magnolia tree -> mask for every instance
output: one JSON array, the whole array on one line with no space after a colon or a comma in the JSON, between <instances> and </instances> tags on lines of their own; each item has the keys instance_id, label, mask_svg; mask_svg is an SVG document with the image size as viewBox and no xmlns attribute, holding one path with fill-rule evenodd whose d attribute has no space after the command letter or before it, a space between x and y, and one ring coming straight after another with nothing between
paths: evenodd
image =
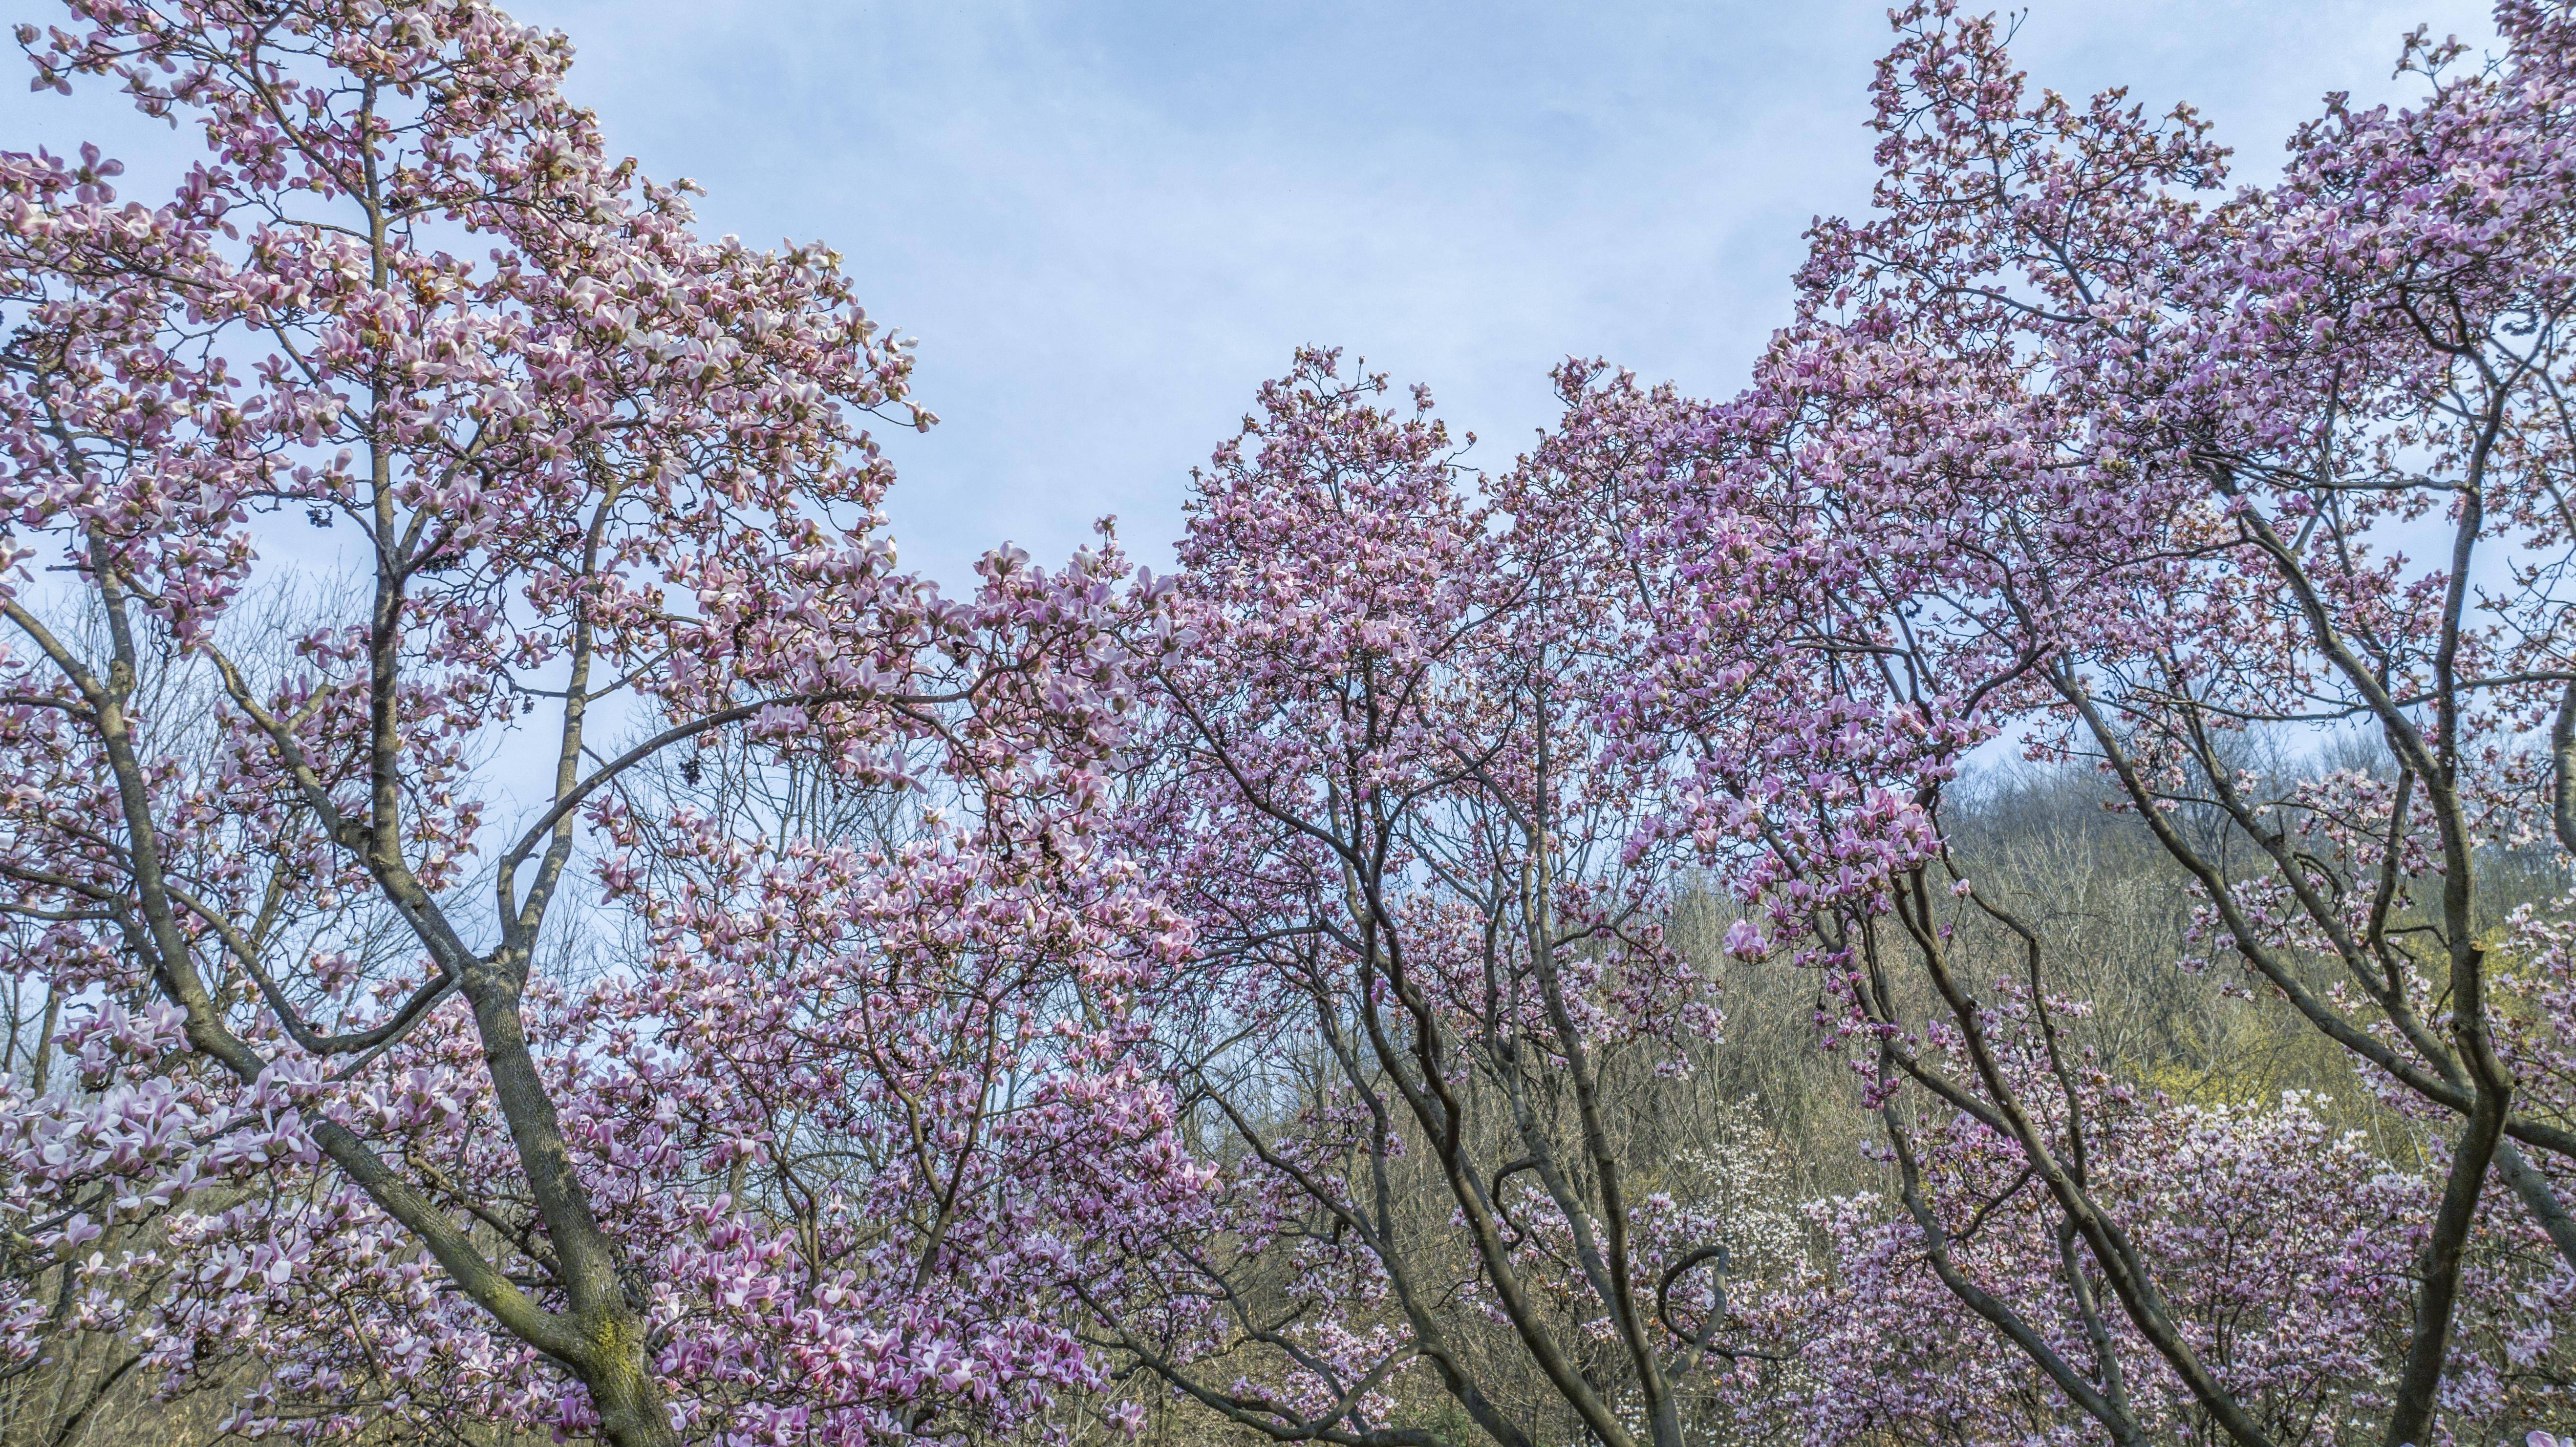
<instances>
[{"instance_id":1,"label":"magnolia tree","mask_svg":"<svg viewBox=\"0 0 2576 1447\"><path fill-rule=\"evenodd\" d=\"M1429 405L1307 352L1199 480L1176 579L1133 575L1110 538L1054 570L997 552L963 602L898 571L877 512L890 478L865 423L929 424L830 252L711 241L559 94L568 47L476 3L72 4L72 29L21 32L43 89L103 81L206 143L157 207L121 201L112 160L2 154L0 941L34 1031L0 1044L0 1389L54 1371L59 1432L124 1380L239 1390L235 1432L435 1434L466 1420L635 1444L1065 1437L1104 1401L1119 1428L1166 1395L1275 1441L1676 1446L1699 1436L2412 1444L2562 1421L2576 1261L2576 942L2532 852L2576 848L2576 668L2566 638L2563 358L2576 23L2508 2L2495 62L2414 40L2410 109L2330 111L2294 137L2283 181L2219 197L2223 157L2191 115L2029 95L1993 24L1914 5L1877 77L1878 212L1817 227L1796 321L1722 405L1570 364L1563 422L1499 477L1464 475ZM2096 1054L2044 898L1960 856L1944 810L1969 755L2004 741L2098 769L2198 898L2211 950L2348 1053L2412 1134L2393 1152L2339 1132L2321 1101L2182 1107ZM1667 932L1703 875L1736 892L1722 950L1813 971L1820 1024L1880 1123L1892 1196L1783 1210L1763 1137L1703 1082L1722 1035L1712 967ZM2359 768L2248 767L2251 744L2359 725Z\"/></svg>"},{"instance_id":2,"label":"magnolia tree","mask_svg":"<svg viewBox=\"0 0 2576 1447\"><path fill-rule=\"evenodd\" d=\"M1605 750L1595 706L1625 665L1638 635L1599 583L1632 519L1617 492L1557 492L1515 476L1478 503L1424 394L1389 408L1383 378L1345 374L1332 353L1306 353L1197 481L1168 624L1178 630L1147 695L1152 729L1125 826L1195 930L1181 990L1148 994L1186 1106L1221 1174L1204 1223L1086 1285L1103 1342L1227 1421L1284 1441L1427 1443L1476 1432L1515 1447L1567 1430L1618 1445L1685 1441L1737 1349L1726 1309L1729 1280L1795 1259L1794 1220L1723 1211L1729 1141L1675 1080L1720 1025L1708 979L1666 939L1675 857L1639 834L1663 803L1651 761Z\"/></svg>"},{"instance_id":3,"label":"magnolia tree","mask_svg":"<svg viewBox=\"0 0 2576 1447\"><path fill-rule=\"evenodd\" d=\"M2176 1435L2258 1444L2374 1435L2391 1447L2548 1407L2506 1400L2502 1377L2547 1384L2576 1241L2565 1208L2563 954L2499 932L2522 880L2506 856L2568 817L2576 724L2564 638L2567 449L2558 327L2568 284L2570 22L2556 9L2499 7L2505 54L2484 65L2415 36L2403 66L2421 85L2410 109L2331 108L2294 136L2283 181L2210 201L2225 159L2188 109L2157 120L2113 93L2082 106L2025 87L1993 22L1916 4L1877 76L1878 214L1817 227L1797 322L1777 338L1742 398L1706 406L1577 370L1551 466L1662 488L1630 573L1641 596L1660 590L1653 661L1613 703L1613 733L1690 753L1674 818L1765 920L1769 940L1818 970L1842 1000L1834 1025L1882 1110L1911 1236L1854 1249L1877 1281L1901 1248L2026 1376L2120 1443ZM2138 1177L2136 1106L2111 1097L2052 978L2048 920L2005 879L1971 877L1944 840L1943 797L1969 749L2012 736L2046 758L2096 763L2198 893L2209 932L2282 1004L2340 1043L2422 1128L2433 1174L2385 1197L2320 1268L2341 1280L2270 1288L2206 1274L2201 1224L2177 1229L2170 1185ZM2358 721L2385 760L2362 770L2248 769L2250 738ZM2320 1145L2287 1153L2329 1175L2306 1189L2368 1200L2355 1158ZM2164 1133L2297 1134L2296 1110L2267 1119L2162 1118ZM2242 1292L2263 1345L2212 1313L2210 1292ZM2303 1250L2282 1223L2264 1251ZM2399 549L2433 538L2429 566Z\"/></svg>"},{"instance_id":4,"label":"magnolia tree","mask_svg":"<svg viewBox=\"0 0 2576 1447\"><path fill-rule=\"evenodd\" d=\"M1957 1441L2006 1442L2078 1437L2079 1417L2056 1374L2071 1370L2116 1408L2119 1441L2207 1441L2218 1431L2216 1419L2129 1319L2101 1302L2102 1286L2066 1216L2034 1182L2030 1154L1968 1112L1924 1109L1905 1132L1904 1211L1892 1217L1872 1196L1821 1203L1812 1211L1835 1265L1827 1283L1764 1303L1763 1326L1781 1337L1794 1361L1749 1397L1771 1419L1797 1423L1811 1441ZM2154 1268L2164 1308L2212 1375L2275 1442L2337 1442L2373 1437L2406 1347L2414 1261L2430 1237L2438 1193L2421 1175L2378 1158L2357 1133L2330 1124L2312 1097L2238 1106L2184 1106L2092 1076L2081 1083L2087 1188ZM2455 1343L2442 1401L2456 1440L2486 1440L2566 1416L2549 1389L2563 1356L2551 1348L2566 1307L2563 1287L2532 1291L2534 1272L2509 1269L2479 1272L2465 1290L2470 1326ZM2029 1013L2004 1004L2004 1052L2044 1092L2049 1084ZM1999 1315L2028 1333L2026 1342L1997 1334Z\"/></svg>"},{"instance_id":5,"label":"magnolia tree","mask_svg":"<svg viewBox=\"0 0 2576 1447\"><path fill-rule=\"evenodd\" d=\"M890 478L864 423L929 424L907 398L908 356L862 313L832 252L701 238L684 195L603 154L595 121L560 95L569 46L478 3L79 4L64 28L19 31L43 89L110 83L205 146L157 204L120 200L113 160L0 155L5 661L0 862L11 977L46 992L61 1065L0 1087L0 1213L9 1221L0 1364L43 1360L69 1329L114 1330L165 1388L254 1368L235 1430L325 1433L487 1420L640 1444L695 1440L834 1442L1016 1430L1098 1375L1044 1289L1129 1214L1184 1209L1203 1183L1173 1152L1167 1097L1133 1070L1127 1002L1187 937L1083 825L1122 735L1130 657L1108 634L1158 605L1106 545L1055 572L997 553L967 602L897 572L876 511ZM915 801L879 839L740 834L725 810L667 812L636 786L667 750L739 771L786 767ZM635 946L578 983L565 953L606 919ZM283 646L249 599L308 619Z\"/></svg>"}]
</instances>

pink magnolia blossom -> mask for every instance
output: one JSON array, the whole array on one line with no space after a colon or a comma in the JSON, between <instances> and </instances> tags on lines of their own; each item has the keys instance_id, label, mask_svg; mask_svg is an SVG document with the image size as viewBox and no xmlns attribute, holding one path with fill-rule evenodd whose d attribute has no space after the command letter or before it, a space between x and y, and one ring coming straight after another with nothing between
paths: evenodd
<instances>
[{"instance_id":1,"label":"pink magnolia blossom","mask_svg":"<svg viewBox=\"0 0 2576 1447\"><path fill-rule=\"evenodd\" d=\"M0 1096L0 1209L14 1233L0 1299L0 1370L35 1359L66 1329L122 1332L166 1391L260 1364L233 1431L329 1437L472 1419L635 1444L871 1441L1064 1430L1058 1395L1102 1380L1048 1287L1154 1211L1187 1212L1204 1179L1175 1147L1170 1093L1138 1070L1131 1000L1181 953L1188 934L1085 825L1126 738L1160 594L1105 543L1054 569L1000 550L966 599L898 571L877 510L891 478L867 426L930 424L909 398L910 353L866 315L828 247L755 248L697 232L687 195L604 153L595 119L561 94L570 45L476 0L272 4L73 0L63 28L20 30L40 89L114 88L204 145L166 199L126 200L104 156L1 155L0 552L0 874L10 970L62 1006L62 1075ZM898 827L881 845L661 809L670 759L881 801ZM534 789L501 787L511 758L538 762Z\"/></svg>"}]
</instances>

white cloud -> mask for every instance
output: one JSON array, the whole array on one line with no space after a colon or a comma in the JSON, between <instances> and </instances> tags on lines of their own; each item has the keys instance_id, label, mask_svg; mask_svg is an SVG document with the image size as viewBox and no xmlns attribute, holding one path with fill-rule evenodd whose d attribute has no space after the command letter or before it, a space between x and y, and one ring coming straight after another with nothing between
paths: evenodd
<instances>
[{"instance_id":1,"label":"white cloud","mask_svg":"<svg viewBox=\"0 0 2576 1447\"><path fill-rule=\"evenodd\" d=\"M1544 373L1567 352L1597 354L1703 392L1726 392L1785 307L1807 219L1864 205L1870 177L1864 86L1887 37L1883 0L1816 0L1806 5L1357 3L878 4L828 0L537 0L518 13L571 31L581 52L572 87L652 174L700 179L708 225L759 241L822 237L846 254L876 315L922 338L920 391L947 422L926 437L891 439L905 479L892 506L908 558L955 582L982 548L1008 537L1047 557L1073 547L1097 513L1119 512L1138 551L1159 562L1190 466L1234 426L1256 386L1305 341L1341 344L1438 393L1453 424L1484 435L1476 460L1500 466L1551 416ZM2037 0L2016 50L2035 82L2077 95L2120 82L2153 106L2188 97L2214 117L2250 172L2268 167L2289 127L2329 88L2384 94L2398 34L2418 20L2483 36L2484 9L2454 0L2251 3ZM96 123L114 104L102 87L85 105L43 96L0 104L11 148L105 132L122 151L184 143L164 130Z\"/></svg>"}]
</instances>

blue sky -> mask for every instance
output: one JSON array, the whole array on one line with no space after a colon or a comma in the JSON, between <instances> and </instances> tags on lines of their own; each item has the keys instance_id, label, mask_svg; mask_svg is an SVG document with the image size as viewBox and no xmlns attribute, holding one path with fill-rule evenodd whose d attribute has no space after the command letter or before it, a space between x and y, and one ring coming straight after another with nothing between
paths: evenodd
<instances>
[{"instance_id":1,"label":"blue sky","mask_svg":"<svg viewBox=\"0 0 2576 1447\"><path fill-rule=\"evenodd\" d=\"M1596 354L1702 393L1727 393L1785 308L1808 219L1863 206L1870 179L1864 85L1888 39L1883 0L1807 0L1806 4L1212 3L873 3L869 0L529 0L516 14L570 31L581 54L571 87L651 174L700 180L705 225L759 242L821 237L843 252L874 315L920 339L919 395L946 420L926 437L893 439L903 478L892 507L906 559L957 585L980 550L1004 539L1059 556L1109 512L1148 562L1164 560L1190 467L1234 428L1257 386L1302 342L1337 344L1437 393L1453 426L1481 434L1471 462L1501 468L1551 416L1545 372L1567 353ZM2193 99L2240 151L2240 175L2267 172L2289 127L2330 88L2385 95L2398 35L2419 21L2472 38L2488 34L2484 6L2455 0L2326 0L2265 5L2207 0L2033 0L2016 52L2036 83L2076 94L2123 82L2150 104ZM0 147L65 146L94 133L128 156L185 138L111 120L112 96L33 97L0 89ZM6 0L9 19L56 19L28 0Z\"/></svg>"}]
</instances>

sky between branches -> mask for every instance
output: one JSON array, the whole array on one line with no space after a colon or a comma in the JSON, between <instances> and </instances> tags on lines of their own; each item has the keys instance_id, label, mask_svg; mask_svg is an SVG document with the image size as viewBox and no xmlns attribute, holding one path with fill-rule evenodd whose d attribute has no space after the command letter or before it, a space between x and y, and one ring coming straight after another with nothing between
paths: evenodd
<instances>
[{"instance_id":1,"label":"sky between branches","mask_svg":"<svg viewBox=\"0 0 2576 1447\"><path fill-rule=\"evenodd\" d=\"M921 340L917 395L945 424L891 446L904 476L891 506L906 559L959 588L976 553L1005 538L1052 558L1081 543L1094 516L1114 512L1141 559L1164 566L1188 474L1302 342L1340 344L1437 393L1454 427L1481 435L1470 462L1502 468L1553 415L1545 372L1567 353L1596 354L1706 395L1732 392L1766 333L1783 320L1808 218L1865 207L1871 167L1865 86L1888 37L1882 0L1749 4L1121 0L1110 3L876 3L872 0L518 0L514 14L570 31L581 55L569 88L651 175L700 180L705 228L762 243L819 236L842 250L874 315ZM2079 94L2123 82L2156 109L2187 97L2217 121L2245 180L2267 178L2286 133L2330 88L2386 97L2399 34L2418 22L2480 41L2491 33L2478 0L2035 0L2015 52L2036 83ZM0 86L8 149L97 139L137 164L127 197L154 200L158 164L192 158L195 139L116 116L105 92L74 102ZM6 19L56 23L59 10L8 0Z\"/></svg>"}]
</instances>

